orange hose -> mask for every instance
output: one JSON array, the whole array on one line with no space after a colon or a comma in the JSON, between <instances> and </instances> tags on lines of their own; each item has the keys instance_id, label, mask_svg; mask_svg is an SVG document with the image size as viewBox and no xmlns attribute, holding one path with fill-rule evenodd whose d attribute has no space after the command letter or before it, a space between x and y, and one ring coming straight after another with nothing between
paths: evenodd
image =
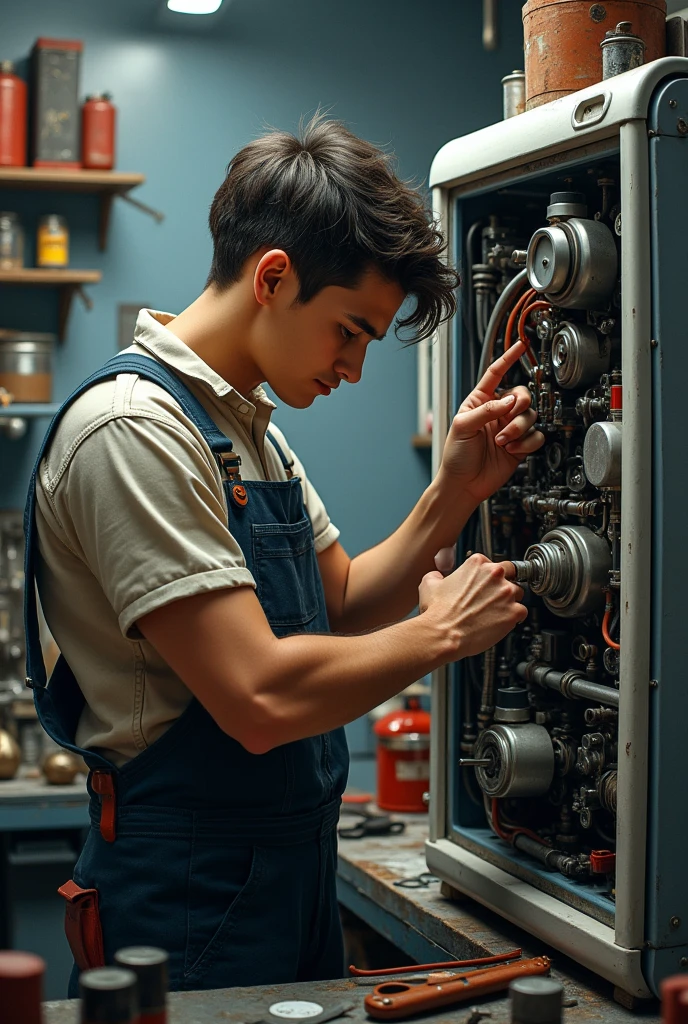
<instances>
[{"instance_id":1,"label":"orange hose","mask_svg":"<svg viewBox=\"0 0 688 1024\"><path fill-rule=\"evenodd\" d=\"M510 314L507 322L507 326L504 339L504 351L508 350L512 342L514 328L516 324L517 318L524 305L531 301L537 293L533 288L526 290L514 306Z\"/></svg>"},{"instance_id":2,"label":"orange hose","mask_svg":"<svg viewBox=\"0 0 688 1024\"><path fill-rule=\"evenodd\" d=\"M611 591L605 591L606 597L606 605L601 628L603 638L608 647L612 648L614 650L620 650L620 644L613 641L609 633L609 625L612 609Z\"/></svg>"}]
</instances>

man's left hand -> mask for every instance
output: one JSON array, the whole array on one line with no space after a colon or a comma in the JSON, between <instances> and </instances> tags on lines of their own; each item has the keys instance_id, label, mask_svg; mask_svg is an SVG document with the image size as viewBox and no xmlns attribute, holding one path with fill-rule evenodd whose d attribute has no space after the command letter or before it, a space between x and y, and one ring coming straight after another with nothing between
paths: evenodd
<instances>
[{"instance_id":1,"label":"man's left hand","mask_svg":"<svg viewBox=\"0 0 688 1024\"><path fill-rule=\"evenodd\" d=\"M483 377L461 405L452 422L445 444L440 472L448 482L460 489L462 496L471 498L478 505L506 483L519 463L528 455L538 450L544 442L544 436L535 426L537 414L531 405L531 395L527 388L522 386L506 390L497 398L496 393L505 375L524 353L526 347L519 341L508 349L506 353L489 366Z\"/></svg>"}]
</instances>

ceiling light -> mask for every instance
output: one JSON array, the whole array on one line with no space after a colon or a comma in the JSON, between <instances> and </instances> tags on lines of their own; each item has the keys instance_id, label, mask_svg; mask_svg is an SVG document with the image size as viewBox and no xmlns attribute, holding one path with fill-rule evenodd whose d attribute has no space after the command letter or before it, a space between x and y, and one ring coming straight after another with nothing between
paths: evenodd
<instances>
[{"instance_id":1,"label":"ceiling light","mask_svg":"<svg viewBox=\"0 0 688 1024\"><path fill-rule=\"evenodd\" d=\"M167 0L167 6L169 10L178 13L206 15L211 14L217 11L221 5L222 0Z\"/></svg>"}]
</instances>

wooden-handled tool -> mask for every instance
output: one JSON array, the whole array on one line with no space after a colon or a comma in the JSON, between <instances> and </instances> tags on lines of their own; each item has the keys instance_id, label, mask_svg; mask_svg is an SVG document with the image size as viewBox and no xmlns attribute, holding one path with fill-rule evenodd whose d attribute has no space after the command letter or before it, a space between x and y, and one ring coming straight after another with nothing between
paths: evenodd
<instances>
[{"instance_id":1,"label":"wooden-handled tool","mask_svg":"<svg viewBox=\"0 0 688 1024\"><path fill-rule=\"evenodd\" d=\"M458 1002L470 1000L508 988L510 982L522 976L548 974L551 962L547 956L521 960L513 964L501 965L467 972L454 980L444 981L430 977L425 983L410 985L399 980L389 981L377 986L364 1000L365 1009L370 1016L379 1020L395 1020L430 1011Z\"/></svg>"}]
</instances>

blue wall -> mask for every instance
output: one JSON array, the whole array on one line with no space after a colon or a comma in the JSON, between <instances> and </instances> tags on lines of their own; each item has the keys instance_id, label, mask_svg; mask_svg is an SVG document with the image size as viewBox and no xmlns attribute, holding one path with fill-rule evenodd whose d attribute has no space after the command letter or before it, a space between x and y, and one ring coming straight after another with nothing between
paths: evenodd
<instances>
[{"instance_id":1,"label":"blue wall","mask_svg":"<svg viewBox=\"0 0 688 1024\"><path fill-rule=\"evenodd\" d=\"M32 265L35 221L42 212L65 212L72 231L72 266L102 268L103 283L88 289L95 305L90 313L74 302L67 339L56 357L55 399L115 352L117 305L122 302L146 303L163 310L179 311L202 290L212 252L205 218L230 156L267 125L293 129L301 116L323 105L362 135L396 150L402 176L424 182L434 153L446 141L501 118L501 76L522 65L520 5L516 0L501 5L502 48L487 55L481 45L481 4L476 0L439 0L424 6L413 0L288 0L232 0L211 20L170 15L160 0L0 0L0 58L25 58L38 35L83 39L82 93L111 90L119 111L118 169L144 172L148 181L134 195L167 214L162 226L118 200L113 211L108 252L97 251L97 201L88 197L0 192L0 208L20 210L30 241L27 265ZM411 450L410 439L416 428L415 353L392 339L372 345L362 384L343 389L306 412L280 409L277 419L310 471L351 555L379 541L398 525L429 480L429 455ZM1 288L0 327L54 330L58 296L54 292ZM0 506L21 506L27 473L42 428L39 421L23 442L0 441L0 458L5 468L0 486Z\"/></svg>"}]
</instances>

